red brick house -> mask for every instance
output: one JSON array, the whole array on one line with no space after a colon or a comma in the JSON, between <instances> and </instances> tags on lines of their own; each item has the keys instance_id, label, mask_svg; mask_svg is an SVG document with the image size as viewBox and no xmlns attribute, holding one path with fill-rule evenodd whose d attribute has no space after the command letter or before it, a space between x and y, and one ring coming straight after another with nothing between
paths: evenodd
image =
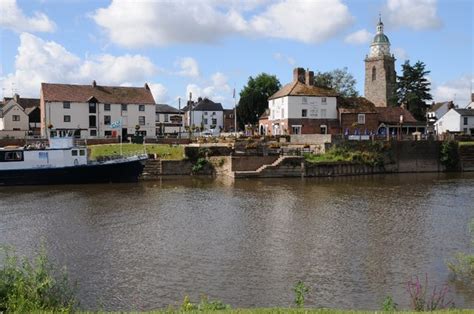
<instances>
[{"instance_id":1,"label":"red brick house","mask_svg":"<svg viewBox=\"0 0 474 314\"><path fill-rule=\"evenodd\" d=\"M338 99L338 104L339 120L341 129L341 133L348 135L357 134L376 134L379 126L379 116L375 106L371 101L363 97L341 98Z\"/></svg>"}]
</instances>

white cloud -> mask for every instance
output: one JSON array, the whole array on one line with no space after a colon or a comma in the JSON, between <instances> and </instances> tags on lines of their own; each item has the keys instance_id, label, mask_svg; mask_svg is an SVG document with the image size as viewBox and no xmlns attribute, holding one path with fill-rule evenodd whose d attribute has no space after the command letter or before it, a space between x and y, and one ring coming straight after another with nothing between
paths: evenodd
<instances>
[{"instance_id":1,"label":"white cloud","mask_svg":"<svg viewBox=\"0 0 474 314\"><path fill-rule=\"evenodd\" d=\"M199 67L197 62L194 58L190 57L186 57L178 60L175 64L177 66L181 68L181 69L177 74L182 76L193 77L198 77L200 73L199 71Z\"/></svg>"},{"instance_id":2,"label":"white cloud","mask_svg":"<svg viewBox=\"0 0 474 314\"><path fill-rule=\"evenodd\" d=\"M292 66L293 66L296 64L296 60L294 58L281 53L277 53L279 52L273 54L273 58L278 61L285 62Z\"/></svg>"},{"instance_id":3,"label":"white cloud","mask_svg":"<svg viewBox=\"0 0 474 314\"><path fill-rule=\"evenodd\" d=\"M352 23L353 19L347 6L340 0L283 0L277 3L269 1L247 1L241 2L233 0L223 1L210 0L194 1L144 1L137 2L122 0L113 0L108 7L98 9L91 15L94 21L104 30L110 41L119 45L127 47L152 46L160 46L181 43L212 43L234 34L240 34L253 37L272 37L288 39L308 43L318 43L326 40L334 36Z\"/></svg>"},{"instance_id":4,"label":"white cloud","mask_svg":"<svg viewBox=\"0 0 474 314\"><path fill-rule=\"evenodd\" d=\"M151 90L156 103L165 103L169 100L167 92L168 92L167 88L163 85L159 83L148 83L149 86Z\"/></svg>"},{"instance_id":5,"label":"white cloud","mask_svg":"<svg viewBox=\"0 0 474 314\"><path fill-rule=\"evenodd\" d=\"M392 49L392 53L395 55L396 59L402 61L409 60L409 56L407 52L402 48L397 47Z\"/></svg>"},{"instance_id":6,"label":"white cloud","mask_svg":"<svg viewBox=\"0 0 474 314\"><path fill-rule=\"evenodd\" d=\"M441 27L442 25L441 19L437 16L437 0L388 0L383 13L388 17L386 19L389 25L396 27L407 27L415 30L434 29Z\"/></svg>"},{"instance_id":7,"label":"white cloud","mask_svg":"<svg viewBox=\"0 0 474 314\"><path fill-rule=\"evenodd\" d=\"M353 44L365 44L370 42L373 36L370 32L365 29L361 29L346 36L344 40L346 43Z\"/></svg>"},{"instance_id":8,"label":"white cloud","mask_svg":"<svg viewBox=\"0 0 474 314\"><path fill-rule=\"evenodd\" d=\"M0 81L0 85L9 93L13 84L20 95L35 97L39 95L41 82L72 83L91 83L94 79L99 84L121 85L125 84L142 86L145 80L157 72L157 69L148 58L138 55L126 55L116 57L108 54L89 57L84 60L68 51L64 47L53 41L45 41L40 38L28 33L21 33L20 38L20 43L15 61L15 71L4 76Z\"/></svg>"},{"instance_id":9,"label":"white cloud","mask_svg":"<svg viewBox=\"0 0 474 314\"><path fill-rule=\"evenodd\" d=\"M348 7L339 0L321 0L317 1L307 0L286 0L281 2L271 5L261 14L253 17L250 23L252 30L265 37L272 37L296 40L307 43L318 43L329 39L344 29L352 23L354 18L350 14Z\"/></svg>"},{"instance_id":10,"label":"white cloud","mask_svg":"<svg viewBox=\"0 0 474 314\"><path fill-rule=\"evenodd\" d=\"M21 9L17 6L16 0L0 0L0 9L1 15L0 22L0 26L18 32L26 31L31 32L53 32L55 29L55 23L48 18L44 13L39 12L35 12L32 17L25 16Z\"/></svg>"},{"instance_id":11,"label":"white cloud","mask_svg":"<svg viewBox=\"0 0 474 314\"><path fill-rule=\"evenodd\" d=\"M471 86L474 86L474 77L471 75L464 75L455 79L448 81L436 86L434 86L432 94L435 101L437 102L453 100L455 104L462 108L466 107L470 103L471 95Z\"/></svg>"},{"instance_id":12,"label":"white cloud","mask_svg":"<svg viewBox=\"0 0 474 314\"><path fill-rule=\"evenodd\" d=\"M216 102L220 102L225 107L233 107L232 93L232 89L229 85L227 76L220 72L215 72L211 77L211 79L199 85L195 83L191 83L186 86L186 94L189 98L189 93L192 93L193 100L195 100L199 97L206 97Z\"/></svg>"}]
</instances>

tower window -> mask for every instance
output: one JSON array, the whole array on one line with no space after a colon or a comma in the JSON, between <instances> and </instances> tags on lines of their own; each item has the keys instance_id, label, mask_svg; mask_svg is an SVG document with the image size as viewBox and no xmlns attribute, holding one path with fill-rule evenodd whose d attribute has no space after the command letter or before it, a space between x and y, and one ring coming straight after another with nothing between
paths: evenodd
<instances>
[{"instance_id":1,"label":"tower window","mask_svg":"<svg viewBox=\"0 0 474 314\"><path fill-rule=\"evenodd\" d=\"M372 69L372 81L375 81L376 79L376 70L375 65Z\"/></svg>"}]
</instances>

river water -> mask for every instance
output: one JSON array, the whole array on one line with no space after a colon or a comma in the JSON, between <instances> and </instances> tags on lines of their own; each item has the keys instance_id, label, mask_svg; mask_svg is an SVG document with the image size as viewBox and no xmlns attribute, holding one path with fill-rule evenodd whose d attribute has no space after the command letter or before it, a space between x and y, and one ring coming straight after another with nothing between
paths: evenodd
<instances>
[{"instance_id":1,"label":"river water","mask_svg":"<svg viewBox=\"0 0 474 314\"><path fill-rule=\"evenodd\" d=\"M172 178L134 184L21 187L1 187L0 192L0 243L14 246L19 254L30 256L43 244L54 262L67 267L71 279L77 282L77 296L83 309L126 310L147 310L180 304L186 294L196 301L202 293L237 307L290 306L293 301L292 287L300 279L311 289L306 302L306 306L340 308L379 309L385 296L391 295L402 308L408 307L407 281L414 275L428 276L430 287L450 284L450 293L459 307L474 308L474 292L461 285L451 284L445 262L458 251L470 252L468 223L474 216L474 174L401 174L327 179L270 179L233 181L229 179L195 178Z\"/></svg>"}]
</instances>

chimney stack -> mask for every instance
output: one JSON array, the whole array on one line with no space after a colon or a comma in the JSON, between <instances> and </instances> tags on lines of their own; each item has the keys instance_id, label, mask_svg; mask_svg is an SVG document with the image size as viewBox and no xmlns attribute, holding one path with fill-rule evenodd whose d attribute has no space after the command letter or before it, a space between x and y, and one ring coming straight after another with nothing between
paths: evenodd
<instances>
[{"instance_id":1,"label":"chimney stack","mask_svg":"<svg viewBox=\"0 0 474 314\"><path fill-rule=\"evenodd\" d=\"M305 84L309 86L313 86L314 84L314 72L312 71L307 70L305 74Z\"/></svg>"},{"instance_id":2,"label":"chimney stack","mask_svg":"<svg viewBox=\"0 0 474 314\"><path fill-rule=\"evenodd\" d=\"M454 103L453 101L450 101L448 105L448 110L455 108Z\"/></svg>"},{"instance_id":3,"label":"chimney stack","mask_svg":"<svg viewBox=\"0 0 474 314\"><path fill-rule=\"evenodd\" d=\"M150 90L149 85L146 83L145 82L144 87L146 90Z\"/></svg>"},{"instance_id":4,"label":"chimney stack","mask_svg":"<svg viewBox=\"0 0 474 314\"><path fill-rule=\"evenodd\" d=\"M204 99L202 97L198 97L198 102L200 102Z\"/></svg>"},{"instance_id":5,"label":"chimney stack","mask_svg":"<svg viewBox=\"0 0 474 314\"><path fill-rule=\"evenodd\" d=\"M305 72L304 68L295 68L293 72L293 79L294 81L298 81L304 84L305 84Z\"/></svg>"},{"instance_id":6,"label":"chimney stack","mask_svg":"<svg viewBox=\"0 0 474 314\"><path fill-rule=\"evenodd\" d=\"M96 82L97 81L93 80L92 85L94 88L97 86Z\"/></svg>"},{"instance_id":7,"label":"chimney stack","mask_svg":"<svg viewBox=\"0 0 474 314\"><path fill-rule=\"evenodd\" d=\"M474 93L471 93L471 102L474 102Z\"/></svg>"},{"instance_id":8,"label":"chimney stack","mask_svg":"<svg viewBox=\"0 0 474 314\"><path fill-rule=\"evenodd\" d=\"M13 96L14 101L17 103L18 103L18 102L20 98L20 97L16 92Z\"/></svg>"}]
</instances>

